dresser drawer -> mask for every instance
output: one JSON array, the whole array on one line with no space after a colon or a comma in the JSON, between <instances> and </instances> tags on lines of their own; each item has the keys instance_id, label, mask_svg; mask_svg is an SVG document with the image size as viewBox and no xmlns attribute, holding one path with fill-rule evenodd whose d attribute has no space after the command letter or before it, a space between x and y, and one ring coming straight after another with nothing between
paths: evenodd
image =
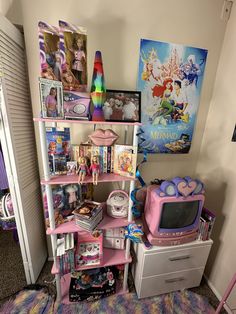
<instances>
[{"instance_id":1,"label":"dresser drawer","mask_svg":"<svg viewBox=\"0 0 236 314\"><path fill-rule=\"evenodd\" d=\"M204 268L197 268L199 269L186 270L184 271L167 274L151 277L141 279L140 285L136 286L137 294L139 298L149 297L183 289L192 287L199 286L203 274Z\"/></svg>"},{"instance_id":2,"label":"dresser drawer","mask_svg":"<svg viewBox=\"0 0 236 314\"><path fill-rule=\"evenodd\" d=\"M208 245L204 246L199 246L194 248L178 249L165 252L161 252L150 254L144 254L143 272L141 276L144 278L145 277L158 275L168 273L189 269L205 267L206 262L212 245Z\"/></svg>"}]
</instances>

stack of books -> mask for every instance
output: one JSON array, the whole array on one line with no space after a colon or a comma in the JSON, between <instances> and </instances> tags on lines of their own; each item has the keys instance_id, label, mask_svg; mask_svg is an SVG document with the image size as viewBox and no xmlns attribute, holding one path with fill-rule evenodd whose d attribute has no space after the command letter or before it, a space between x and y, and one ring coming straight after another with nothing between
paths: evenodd
<instances>
[{"instance_id":1,"label":"stack of books","mask_svg":"<svg viewBox=\"0 0 236 314\"><path fill-rule=\"evenodd\" d=\"M214 213L208 209L203 207L200 219L199 232L199 239L203 241L209 240L211 235L212 230L215 222L216 217Z\"/></svg>"},{"instance_id":2,"label":"stack of books","mask_svg":"<svg viewBox=\"0 0 236 314\"><path fill-rule=\"evenodd\" d=\"M103 208L101 203L93 202L94 201L85 200L84 202L73 211L73 213L75 216L75 220L76 224L87 231L93 231L101 221L103 217Z\"/></svg>"}]
</instances>

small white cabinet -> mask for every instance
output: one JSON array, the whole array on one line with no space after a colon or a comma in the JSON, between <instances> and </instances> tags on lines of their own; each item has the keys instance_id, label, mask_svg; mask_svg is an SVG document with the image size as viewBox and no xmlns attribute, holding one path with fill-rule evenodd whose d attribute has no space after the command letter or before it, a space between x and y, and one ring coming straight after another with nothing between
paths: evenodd
<instances>
[{"instance_id":1,"label":"small white cabinet","mask_svg":"<svg viewBox=\"0 0 236 314\"><path fill-rule=\"evenodd\" d=\"M134 244L134 252L135 256L132 268L132 273L134 280L136 291L139 298L143 298L192 287L198 286L200 283L213 241L212 240L202 241L196 241L182 245L163 247L154 246L150 249L146 249L143 244Z\"/></svg>"}]
</instances>

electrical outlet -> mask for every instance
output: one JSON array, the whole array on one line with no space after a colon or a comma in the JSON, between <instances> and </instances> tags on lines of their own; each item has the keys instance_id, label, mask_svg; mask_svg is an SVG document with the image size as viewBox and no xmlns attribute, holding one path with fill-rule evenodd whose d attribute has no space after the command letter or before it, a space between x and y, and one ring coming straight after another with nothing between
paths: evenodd
<instances>
[{"instance_id":1,"label":"electrical outlet","mask_svg":"<svg viewBox=\"0 0 236 314\"><path fill-rule=\"evenodd\" d=\"M221 15L221 19L225 21L228 21L230 17L231 9L232 9L233 1L225 0L223 4Z\"/></svg>"}]
</instances>

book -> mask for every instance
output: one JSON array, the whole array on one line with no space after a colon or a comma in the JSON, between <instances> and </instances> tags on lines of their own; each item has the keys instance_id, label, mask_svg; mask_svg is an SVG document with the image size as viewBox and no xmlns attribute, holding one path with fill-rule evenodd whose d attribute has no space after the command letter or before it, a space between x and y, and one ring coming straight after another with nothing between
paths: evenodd
<instances>
[{"instance_id":1,"label":"book","mask_svg":"<svg viewBox=\"0 0 236 314\"><path fill-rule=\"evenodd\" d=\"M199 228L199 239L203 241L209 240L212 232L213 227L215 222L216 216L213 212L206 208L203 208L202 211L200 219Z\"/></svg>"},{"instance_id":2,"label":"book","mask_svg":"<svg viewBox=\"0 0 236 314\"><path fill-rule=\"evenodd\" d=\"M124 176L128 177L135 178L136 172L137 147L136 146L126 145L115 145L114 148L114 173Z\"/></svg>"}]
</instances>

